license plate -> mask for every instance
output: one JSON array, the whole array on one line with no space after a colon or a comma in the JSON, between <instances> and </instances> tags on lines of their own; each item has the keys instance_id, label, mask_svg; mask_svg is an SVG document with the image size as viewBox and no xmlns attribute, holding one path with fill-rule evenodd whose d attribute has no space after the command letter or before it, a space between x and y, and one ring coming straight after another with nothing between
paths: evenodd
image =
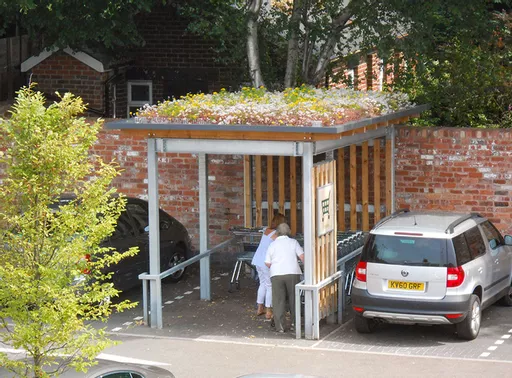
<instances>
[{"instance_id":1,"label":"license plate","mask_svg":"<svg viewBox=\"0 0 512 378\"><path fill-rule=\"evenodd\" d=\"M424 283L416 282L409 282L399 281L389 280L388 283L388 288L391 289L405 290L412 291L424 291Z\"/></svg>"}]
</instances>

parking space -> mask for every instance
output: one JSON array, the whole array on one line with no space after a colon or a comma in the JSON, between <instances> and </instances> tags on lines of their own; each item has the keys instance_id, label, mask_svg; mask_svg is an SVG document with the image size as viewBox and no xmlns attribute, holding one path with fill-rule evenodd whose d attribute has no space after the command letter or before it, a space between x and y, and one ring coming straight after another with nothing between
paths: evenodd
<instances>
[{"instance_id":1,"label":"parking space","mask_svg":"<svg viewBox=\"0 0 512 378\"><path fill-rule=\"evenodd\" d=\"M212 301L201 301L199 295L199 271L191 271L184 280L178 283L168 283L163 285L163 314L164 326L162 330L153 329L142 324L142 303L134 309L120 314L113 314L108 323L108 330L114 334L177 338L247 344L321 349L339 351L386 354L400 356L440 357L445 358L498 360L512 362L512 309L496 305L484 310L480 335L474 341L464 341L457 338L453 326L422 326L382 325L372 334L365 335L356 333L350 319L340 327L335 324L322 324L321 329L321 337L319 341L303 340L295 340L294 333L276 334L264 316L256 316L254 303L257 285L248 275L242 275L240 290L229 293L230 271L212 271ZM123 294L122 298L140 302L141 290L134 290Z\"/></svg>"}]
</instances>

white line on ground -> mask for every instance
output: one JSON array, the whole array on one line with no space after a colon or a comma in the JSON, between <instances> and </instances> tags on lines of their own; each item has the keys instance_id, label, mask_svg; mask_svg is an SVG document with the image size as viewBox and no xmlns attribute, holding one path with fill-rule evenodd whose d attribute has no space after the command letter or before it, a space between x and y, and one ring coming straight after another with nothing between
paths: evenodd
<instances>
[{"instance_id":1,"label":"white line on ground","mask_svg":"<svg viewBox=\"0 0 512 378\"><path fill-rule=\"evenodd\" d=\"M478 357L487 357L491 354L489 352L485 352L483 353Z\"/></svg>"},{"instance_id":2,"label":"white line on ground","mask_svg":"<svg viewBox=\"0 0 512 378\"><path fill-rule=\"evenodd\" d=\"M184 298L183 296L179 296L175 297L176 301L177 300Z\"/></svg>"},{"instance_id":3,"label":"white line on ground","mask_svg":"<svg viewBox=\"0 0 512 378\"><path fill-rule=\"evenodd\" d=\"M495 344L500 345L504 343L504 340L497 340L495 343Z\"/></svg>"},{"instance_id":4,"label":"white line on ground","mask_svg":"<svg viewBox=\"0 0 512 378\"><path fill-rule=\"evenodd\" d=\"M25 351L21 349L4 348L0 348L0 352L3 353L7 353L18 354L25 353Z\"/></svg>"},{"instance_id":5,"label":"white line on ground","mask_svg":"<svg viewBox=\"0 0 512 378\"><path fill-rule=\"evenodd\" d=\"M316 347L326 339L334 333L338 331L341 327L342 326L339 326L328 334L323 338L319 340L314 344L313 343L312 348L314 348Z\"/></svg>"},{"instance_id":6,"label":"white line on ground","mask_svg":"<svg viewBox=\"0 0 512 378\"><path fill-rule=\"evenodd\" d=\"M512 333L512 329L511 329L507 332Z\"/></svg>"},{"instance_id":7,"label":"white line on ground","mask_svg":"<svg viewBox=\"0 0 512 378\"><path fill-rule=\"evenodd\" d=\"M124 326L128 326L134 323L132 322L127 322L123 323Z\"/></svg>"},{"instance_id":8,"label":"white line on ground","mask_svg":"<svg viewBox=\"0 0 512 378\"><path fill-rule=\"evenodd\" d=\"M126 357L109 354L101 353L96 357L101 359L119 362L131 363L138 364L148 365L159 366L171 366L171 364L145 360Z\"/></svg>"},{"instance_id":9,"label":"white line on ground","mask_svg":"<svg viewBox=\"0 0 512 378\"><path fill-rule=\"evenodd\" d=\"M510 334L506 334L501 337L503 339L508 339L512 336Z\"/></svg>"},{"instance_id":10,"label":"white line on ground","mask_svg":"<svg viewBox=\"0 0 512 378\"><path fill-rule=\"evenodd\" d=\"M115 328L114 328L110 331L114 332L117 332L123 329L121 328L123 327L117 327Z\"/></svg>"},{"instance_id":11,"label":"white line on ground","mask_svg":"<svg viewBox=\"0 0 512 378\"><path fill-rule=\"evenodd\" d=\"M167 301L163 303L167 304L171 304L175 302L173 301Z\"/></svg>"},{"instance_id":12,"label":"white line on ground","mask_svg":"<svg viewBox=\"0 0 512 378\"><path fill-rule=\"evenodd\" d=\"M191 294L194 292L192 291L188 291L183 294L187 295Z\"/></svg>"},{"instance_id":13,"label":"white line on ground","mask_svg":"<svg viewBox=\"0 0 512 378\"><path fill-rule=\"evenodd\" d=\"M489 349L487 350L492 351L494 351L499 347L495 346L491 346L487 348Z\"/></svg>"},{"instance_id":14,"label":"white line on ground","mask_svg":"<svg viewBox=\"0 0 512 378\"><path fill-rule=\"evenodd\" d=\"M418 358L427 359L437 359L461 361L473 361L508 364L512 365L512 361L502 360L485 359L485 360L477 358L464 358L440 356L431 356L383 352L374 352L339 349L320 348L316 348L313 350L336 353L348 353L361 354L382 355ZM302 346L294 345L283 345L249 342L242 342L226 340L219 340L199 338L193 339L182 337L147 335L142 336L151 339L162 339L175 340L203 342L209 343L228 344L241 345L263 347L270 348L272 347L286 349L296 349L303 350L314 349L309 345ZM124 332L120 335L128 337L132 337L140 339L142 335Z\"/></svg>"}]
</instances>

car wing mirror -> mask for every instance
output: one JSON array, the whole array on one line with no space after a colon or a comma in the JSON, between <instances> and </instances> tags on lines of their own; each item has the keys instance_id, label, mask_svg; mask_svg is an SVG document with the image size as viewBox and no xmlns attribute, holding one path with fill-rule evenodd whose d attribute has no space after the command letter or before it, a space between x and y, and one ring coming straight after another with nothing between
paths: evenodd
<instances>
[{"instance_id":1,"label":"car wing mirror","mask_svg":"<svg viewBox=\"0 0 512 378\"><path fill-rule=\"evenodd\" d=\"M510 235L505 235L504 240L505 240L505 244L508 245L512 246L512 236Z\"/></svg>"}]
</instances>

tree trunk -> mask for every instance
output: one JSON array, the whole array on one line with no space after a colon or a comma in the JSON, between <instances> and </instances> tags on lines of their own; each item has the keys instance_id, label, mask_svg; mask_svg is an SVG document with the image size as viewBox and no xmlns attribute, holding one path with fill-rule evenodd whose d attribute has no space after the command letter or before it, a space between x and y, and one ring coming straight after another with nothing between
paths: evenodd
<instances>
[{"instance_id":1,"label":"tree trunk","mask_svg":"<svg viewBox=\"0 0 512 378\"><path fill-rule=\"evenodd\" d=\"M313 85L317 85L324 77L326 73L327 67L332 58L336 46L340 38L341 33L346 26L352 15L351 11L347 7L337 17L332 20L331 27L331 32L321 49L316 63L314 67L305 67L305 72L303 72L306 83Z\"/></svg>"},{"instance_id":2,"label":"tree trunk","mask_svg":"<svg viewBox=\"0 0 512 378\"><path fill-rule=\"evenodd\" d=\"M300 22L302 14L302 0L293 0L293 6L292 13L289 24L289 35L287 57L287 63L284 84L286 88L294 87L296 84L297 68L299 53L299 44Z\"/></svg>"},{"instance_id":3,"label":"tree trunk","mask_svg":"<svg viewBox=\"0 0 512 378\"><path fill-rule=\"evenodd\" d=\"M258 40L258 19L262 3L263 0L250 0L248 7L248 12L247 29L248 33L247 38L247 54L249 67L249 71L253 86L256 87L265 86L261 70Z\"/></svg>"}]
</instances>

